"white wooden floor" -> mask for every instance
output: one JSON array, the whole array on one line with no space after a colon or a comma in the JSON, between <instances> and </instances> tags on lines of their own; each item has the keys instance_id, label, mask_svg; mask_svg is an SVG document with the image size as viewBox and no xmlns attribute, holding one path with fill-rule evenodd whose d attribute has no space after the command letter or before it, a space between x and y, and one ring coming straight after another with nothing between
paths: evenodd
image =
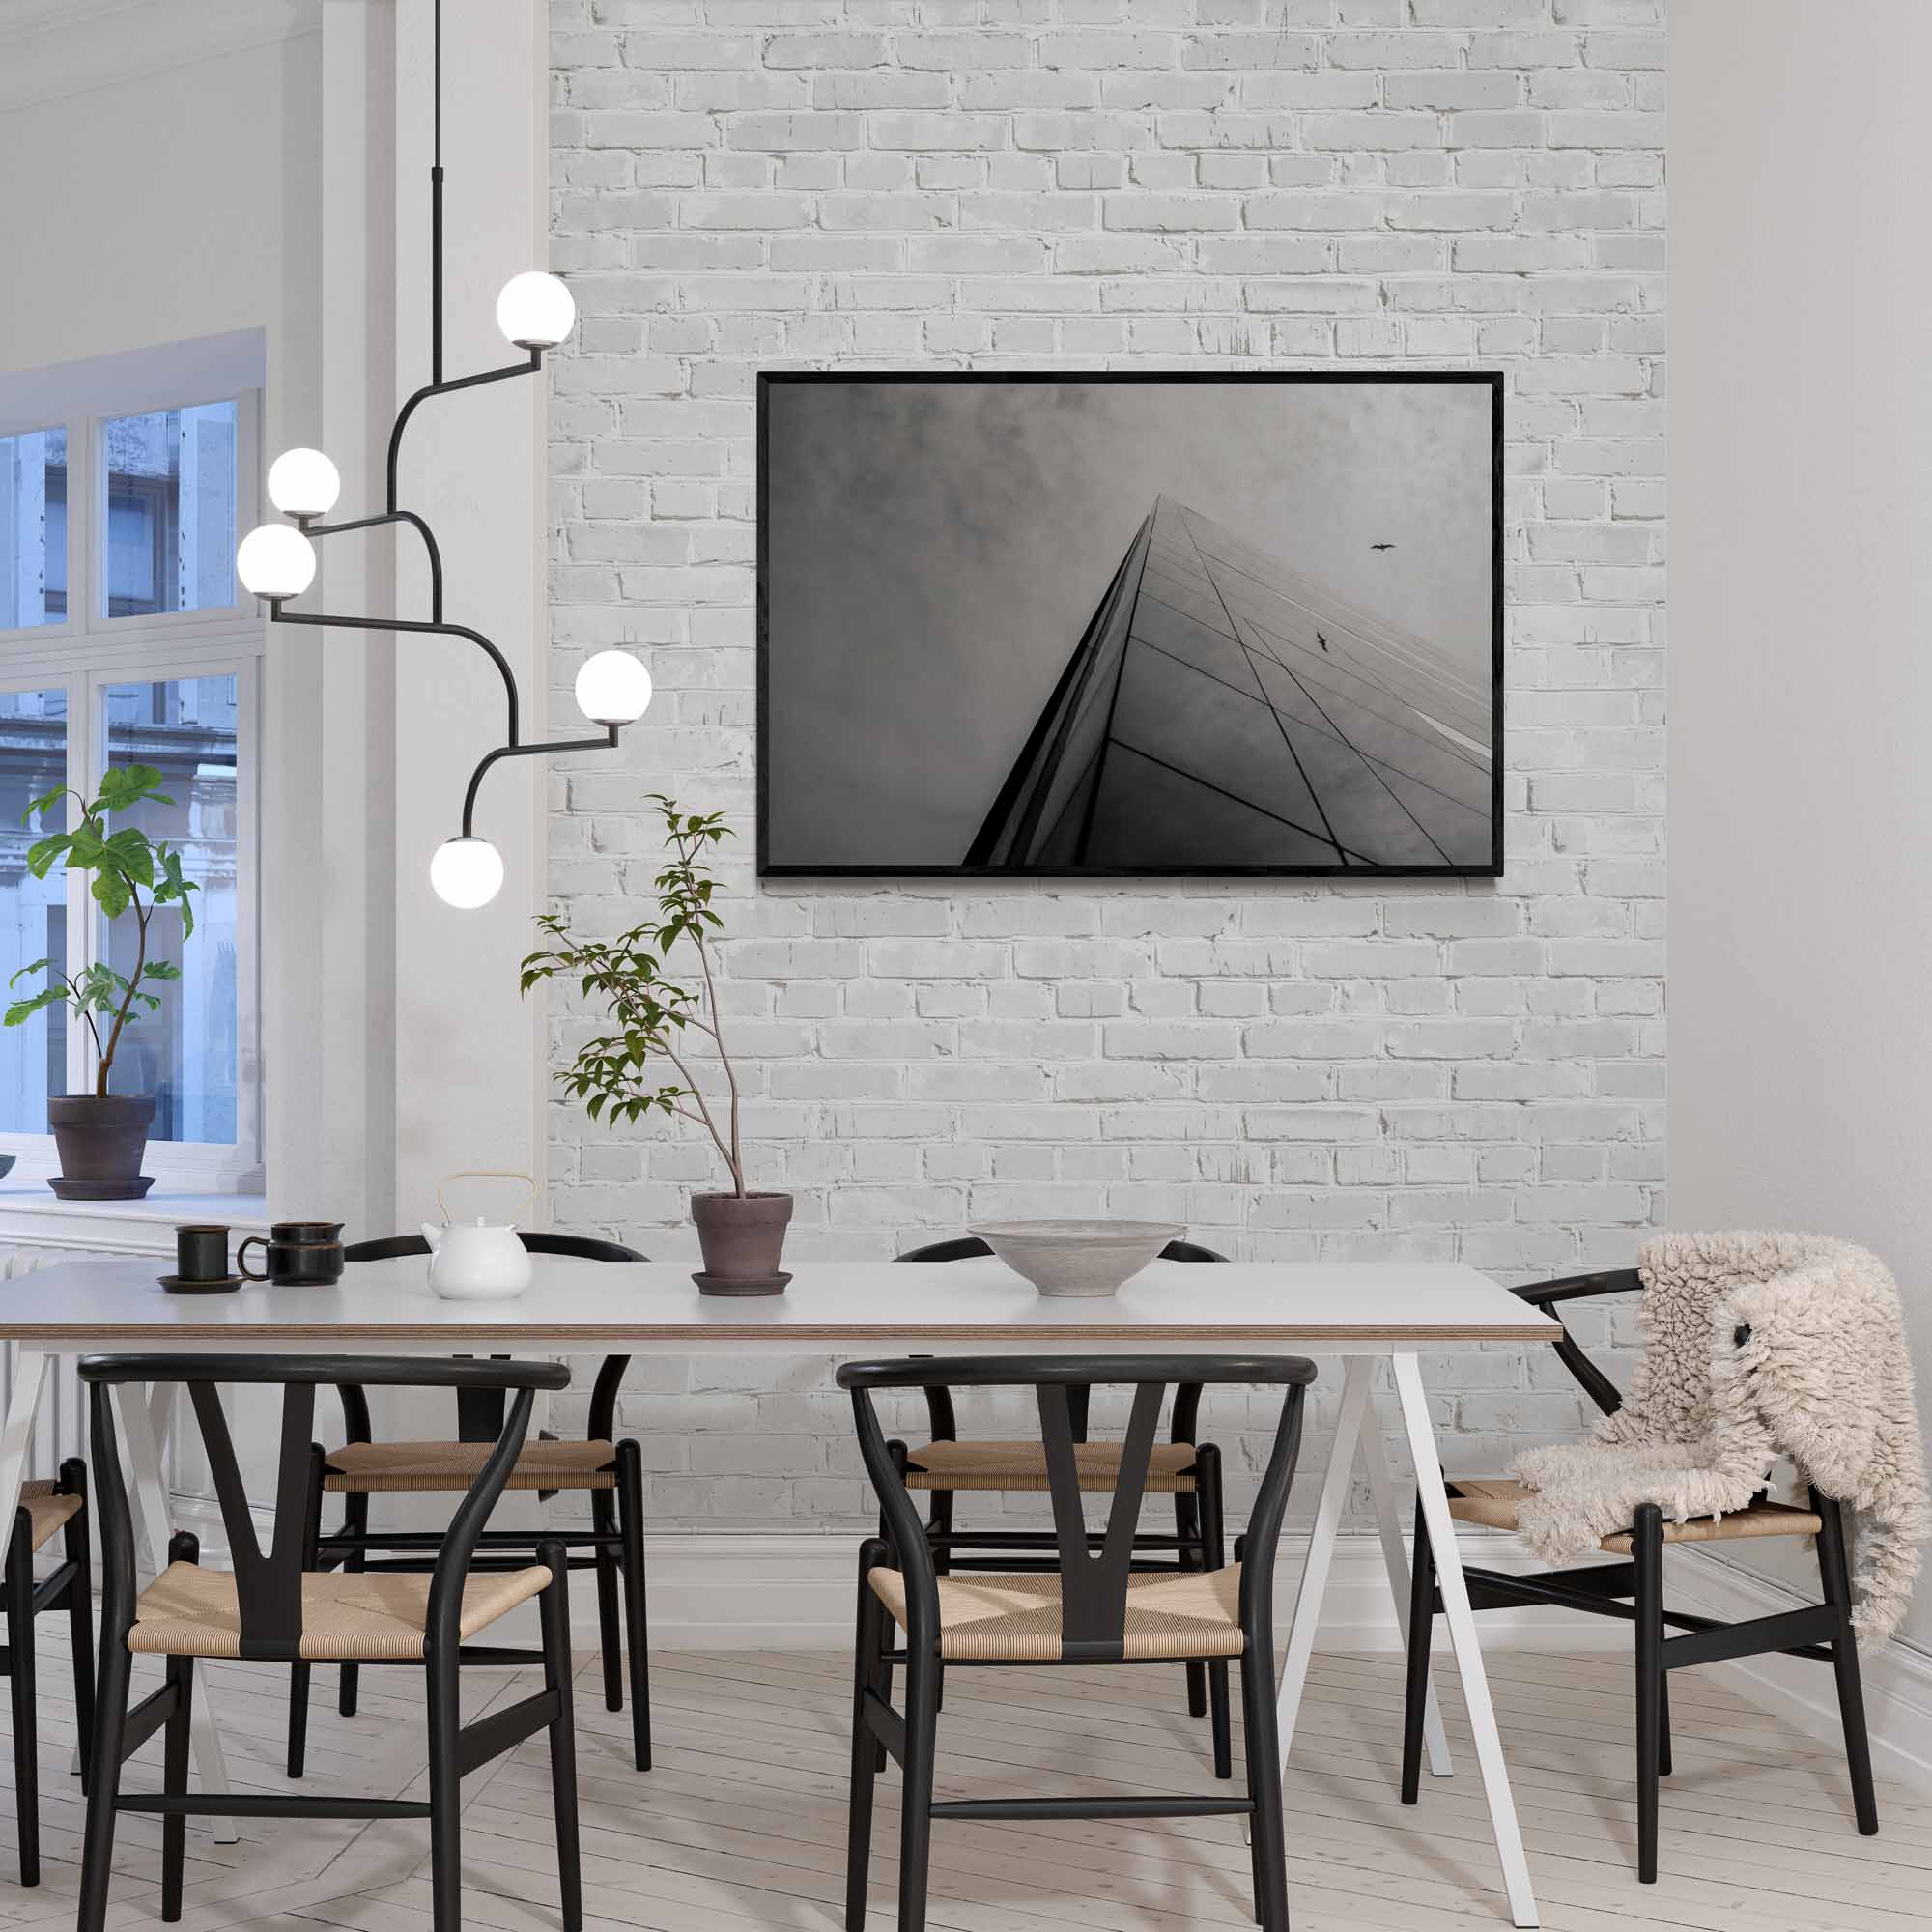
<instances>
[{"instance_id":1,"label":"white wooden floor","mask_svg":"<svg viewBox=\"0 0 1932 1932\"><path fill-rule=\"evenodd\" d=\"M1634 1883L1629 1675L1618 1659L1497 1651L1490 1665L1545 1925L1554 1932L1634 1932L1651 1925L1725 1932L1907 1932L1932 1924L1932 1804L1881 1784L1882 1836L1859 1839L1835 1754L1693 1675L1673 1679L1677 1774L1665 1784L1662 1884ZM578 1705L586 1908L592 1927L692 1932L833 1932L842 1889L847 1662L829 1654L668 1653L655 1657L657 1770L640 1776L628 1764L628 1718L606 1713L587 1659ZM1453 1780L1426 1780L1418 1810L1396 1803L1400 1663L1387 1656L1317 1658L1288 1788L1291 1901L1296 1932L1461 1932L1507 1925L1465 1727L1445 1669L1446 1716L1462 1768ZM937 1826L930 1924L947 1932L1169 1932L1251 1925L1247 1871L1237 1820L1171 1823ZM955 1672L940 1735L941 1796L1062 1789L1084 1781L1142 1792L1208 1789L1204 1726L1185 1719L1179 1671ZM267 1932L420 1932L429 1923L426 1824L246 1826L242 1843L225 1848L191 1827L185 1927L190 1932L247 1926ZM468 1781L464 1848L466 1923L501 1932L551 1932L557 1924L546 1755L537 1740ZM350 1723L333 1713L333 1672L319 1668L307 1788L424 1796L420 1678L400 1669L364 1671L363 1714ZM74 1730L63 1642L51 1617L41 1631L43 1884L31 1892L15 1886L12 1790L5 1793L0 1923L71 1922L83 1806L67 1766ZM284 1672L229 1663L211 1668L238 1787L283 1790ZM122 1818L111 1928L158 1923L158 1821ZM894 1926L896 1773L882 1782L869 1932ZM470 1715L529 1689L511 1672L472 1672ZM128 1772L129 1787L154 1783L157 1739Z\"/></svg>"}]
</instances>

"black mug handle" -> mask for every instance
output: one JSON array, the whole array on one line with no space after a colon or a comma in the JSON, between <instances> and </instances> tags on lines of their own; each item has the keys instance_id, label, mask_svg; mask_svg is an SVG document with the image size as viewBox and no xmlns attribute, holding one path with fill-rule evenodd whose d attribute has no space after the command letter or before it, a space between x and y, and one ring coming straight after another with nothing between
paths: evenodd
<instances>
[{"instance_id":1,"label":"black mug handle","mask_svg":"<svg viewBox=\"0 0 1932 1932\"><path fill-rule=\"evenodd\" d=\"M238 1273L249 1281L266 1283L270 1278L266 1261L266 1253L269 1243L267 1237L259 1236L245 1237L238 1247L235 1254L235 1265ZM265 1251L265 1266L262 1273L256 1274L249 1270L245 1262L245 1256L249 1246L261 1244Z\"/></svg>"}]
</instances>

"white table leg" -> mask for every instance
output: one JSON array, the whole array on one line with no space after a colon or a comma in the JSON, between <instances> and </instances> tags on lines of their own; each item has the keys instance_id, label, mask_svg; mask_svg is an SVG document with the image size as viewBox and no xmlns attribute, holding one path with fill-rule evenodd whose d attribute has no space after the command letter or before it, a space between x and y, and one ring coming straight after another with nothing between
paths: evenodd
<instances>
[{"instance_id":1,"label":"white table leg","mask_svg":"<svg viewBox=\"0 0 1932 1932\"><path fill-rule=\"evenodd\" d=\"M1409 1351L1393 1354L1392 1363L1438 1579L1445 1620L1449 1628L1514 1925L1534 1928L1539 1920L1476 1630L1469 1604L1417 1356Z\"/></svg>"},{"instance_id":2,"label":"white table leg","mask_svg":"<svg viewBox=\"0 0 1932 1932\"><path fill-rule=\"evenodd\" d=\"M1407 1548L1397 1513L1384 1442L1371 1407L1360 1435L1360 1444L1405 1653L1408 1640L1411 1574ZM1424 1734L1429 1770L1435 1776L1452 1776L1453 1767L1432 1670L1426 1681Z\"/></svg>"},{"instance_id":3,"label":"white table leg","mask_svg":"<svg viewBox=\"0 0 1932 1932\"><path fill-rule=\"evenodd\" d=\"M1349 1357L1346 1363L1345 1379L1333 1448L1324 1477L1291 1625L1278 1691L1277 1718L1284 1769L1290 1756L1308 1667L1318 1634L1323 1601L1340 1523L1346 1508L1358 1441L1369 1407L1373 1357Z\"/></svg>"},{"instance_id":4,"label":"white table leg","mask_svg":"<svg viewBox=\"0 0 1932 1932\"><path fill-rule=\"evenodd\" d=\"M10 1532L25 1474L39 1407L50 1361L46 1354L21 1347L16 1350L11 1398L0 1436L0 1521Z\"/></svg>"},{"instance_id":5,"label":"white table leg","mask_svg":"<svg viewBox=\"0 0 1932 1932\"><path fill-rule=\"evenodd\" d=\"M162 1469L162 1454L170 1430L179 1384L157 1384L151 1398L136 1385L124 1385L120 1396L121 1435L127 1452L136 1520L147 1546L149 1561L156 1573L165 1566L173 1526L168 1492ZM194 1756L203 1795L224 1795L231 1789L219 1737L205 1681L198 1683L189 1719ZM215 1815L210 1821L216 1842L235 1843L241 1834L234 1819Z\"/></svg>"}]
</instances>

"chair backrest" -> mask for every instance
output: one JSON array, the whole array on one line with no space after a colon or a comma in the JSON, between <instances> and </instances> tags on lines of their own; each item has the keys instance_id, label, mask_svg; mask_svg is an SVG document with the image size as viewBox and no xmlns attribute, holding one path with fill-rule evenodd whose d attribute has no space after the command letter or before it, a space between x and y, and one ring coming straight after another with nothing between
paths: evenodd
<instances>
[{"instance_id":1,"label":"chair backrest","mask_svg":"<svg viewBox=\"0 0 1932 1932\"><path fill-rule=\"evenodd\" d=\"M598 1238L535 1231L519 1231L519 1238L528 1253L611 1264L647 1262L648 1256L622 1244ZM458 1439L468 1442L494 1440L501 1426L503 1399L499 1391L458 1388ZM589 1407L588 1435L594 1439L608 1439L613 1433L617 1395L630 1357L607 1356L593 1386ZM344 1263L355 1264L428 1256L432 1250L420 1233L368 1239L345 1246ZM369 1441L373 1425L366 1398L358 1389L346 1384L339 1390L350 1440Z\"/></svg>"},{"instance_id":2,"label":"chair backrest","mask_svg":"<svg viewBox=\"0 0 1932 1932\"><path fill-rule=\"evenodd\" d=\"M232 1553L243 1658L293 1662L302 1634L302 1577L313 1480L314 1391L322 1383L484 1390L513 1397L500 1437L453 1517L433 1573L428 1626L432 1641L456 1643L464 1577L485 1522L521 1453L536 1392L568 1387L568 1369L561 1364L517 1361L208 1354L87 1356L78 1365L79 1378L89 1386L95 1501L99 1515L103 1563L103 1641L124 1642L134 1616L133 1533L111 1403L116 1388L131 1388L133 1401L145 1401L144 1384L186 1385ZM271 1545L262 1549L219 1390L240 1383L282 1387Z\"/></svg>"},{"instance_id":3,"label":"chair backrest","mask_svg":"<svg viewBox=\"0 0 1932 1932\"><path fill-rule=\"evenodd\" d=\"M968 1235L927 1244L895 1257L895 1261L946 1263L992 1256L995 1250L982 1238ZM1194 1442L1198 1435L1198 1418L1202 1388L1197 1382L1178 1386L1170 1433L1175 1442ZM957 1420L948 1387L943 1382L926 1385L925 1395L930 1432L937 1440L956 1440ZM1185 1263L1227 1263L1230 1258L1200 1244L1179 1239L1167 1242L1158 1259ZM1069 1395L1076 1442L1087 1439L1088 1393L1076 1387Z\"/></svg>"},{"instance_id":4,"label":"chair backrest","mask_svg":"<svg viewBox=\"0 0 1932 1932\"><path fill-rule=\"evenodd\" d=\"M991 1256L995 1251L980 1236L965 1236L937 1241L895 1256L895 1261L942 1263ZM1226 1263L1230 1258L1203 1245L1177 1239L1166 1244L1158 1257L1162 1260L1186 1263Z\"/></svg>"},{"instance_id":5,"label":"chair backrest","mask_svg":"<svg viewBox=\"0 0 1932 1932\"><path fill-rule=\"evenodd\" d=\"M519 1231L519 1237L527 1252L605 1263L645 1262L649 1257L621 1244L597 1238L532 1231ZM354 1264L429 1255L428 1241L418 1233L358 1241L344 1247L344 1262Z\"/></svg>"},{"instance_id":6,"label":"chair backrest","mask_svg":"<svg viewBox=\"0 0 1932 1932\"><path fill-rule=\"evenodd\" d=\"M1037 1400L1059 1557L1063 1658L1098 1662L1122 1657L1136 1527L1161 1409L1169 1386L1231 1384L1277 1388L1283 1393L1273 1444L1249 1520L1239 1589L1243 1628L1271 1631L1273 1568L1279 1533L1298 1451L1304 1392L1317 1374L1313 1362L1298 1357L1125 1357L966 1358L938 1362L929 1357L842 1365L837 1382L851 1392L862 1456L879 1498L895 1563L905 1577L910 1646L929 1647L939 1635L937 1576L924 1526L886 1439L871 1398L874 1390L927 1389L941 1379L954 1387L1032 1388ZM1099 1548L1092 1549L1075 1455L1072 1392L1097 1385L1131 1385L1133 1399Z\"/></svg>"}]
</instances>

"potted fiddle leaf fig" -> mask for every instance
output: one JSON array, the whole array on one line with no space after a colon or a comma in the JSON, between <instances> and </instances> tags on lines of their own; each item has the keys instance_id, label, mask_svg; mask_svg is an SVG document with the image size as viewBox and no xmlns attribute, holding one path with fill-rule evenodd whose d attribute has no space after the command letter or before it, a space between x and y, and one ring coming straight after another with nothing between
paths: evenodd
<instances>
[{"instance_id":1,"label":"potted fiddle leaf fig","mask_svg":"<svg viewBox=\"0 0 1932 1932\"><path fill-rule=\"evenodd\" d=\"M178 965L150 955L151 924L158 906L179 905L184 940L194 931L191 897L199 888L184 876L180 849L130 825L110 829L109 818L146 804L174 804L159 788L163 775L153 766L134 764L108 769L92 802L63 786L30 802L21 823L45 819L69 797L80 807L73 830L47 833L29 849L26 865L42 880L56 865L92 874L91 896L110 923L131 915L137 932L132 973L125 976L99 958L73 977L54 958L39 959L12 976L11 986L48 972L54 982L8 1006L4 1024L15 1027L45 1008L66 1003L86 1022L97 1052L95 1090L91 1095L49 1096L47 1113L63 1169L48 1184L62 1199L128 1199L143 1196L152 1181L140 1174L156 1096L110 1093L115 1057L129 1025L161 1006L153 984L181 980Z\"/></svg>"},{"instance_id":2,"label":"potted fiddle leaf fig","mask_svg":"<svg viewBox=\"0 0 1932 1932\"><path fill-rule=\"evenodd\" d=\"M696 1193L691 1203L705 1265L696 1282L704 1293L781 1293L788 1277L778 1270L793 1204L790 1194L750 1189L740 1142L740 1085L725 1043L710 944L724 923L712 904L716 889L701 858L729 833L721 814L684 814L668 797L652 795L665 828L667 862L657 878L658 915L611 939L573 938L562 917L550 913L536 923L554 944L528 956L522 965L522 988L560 975L578 979L582 995L603 1001L614 1029L585 1042L557 1080L596 1119L631 1123L650 1113L685 1120L701 1129L715 1148L729 1178L729 1191ZM696 970L697 985L670 976L666 964L674 952ZM695 1069L700 1058L717 1063L708 1099Z\"/></svg>"}]
</instances>

